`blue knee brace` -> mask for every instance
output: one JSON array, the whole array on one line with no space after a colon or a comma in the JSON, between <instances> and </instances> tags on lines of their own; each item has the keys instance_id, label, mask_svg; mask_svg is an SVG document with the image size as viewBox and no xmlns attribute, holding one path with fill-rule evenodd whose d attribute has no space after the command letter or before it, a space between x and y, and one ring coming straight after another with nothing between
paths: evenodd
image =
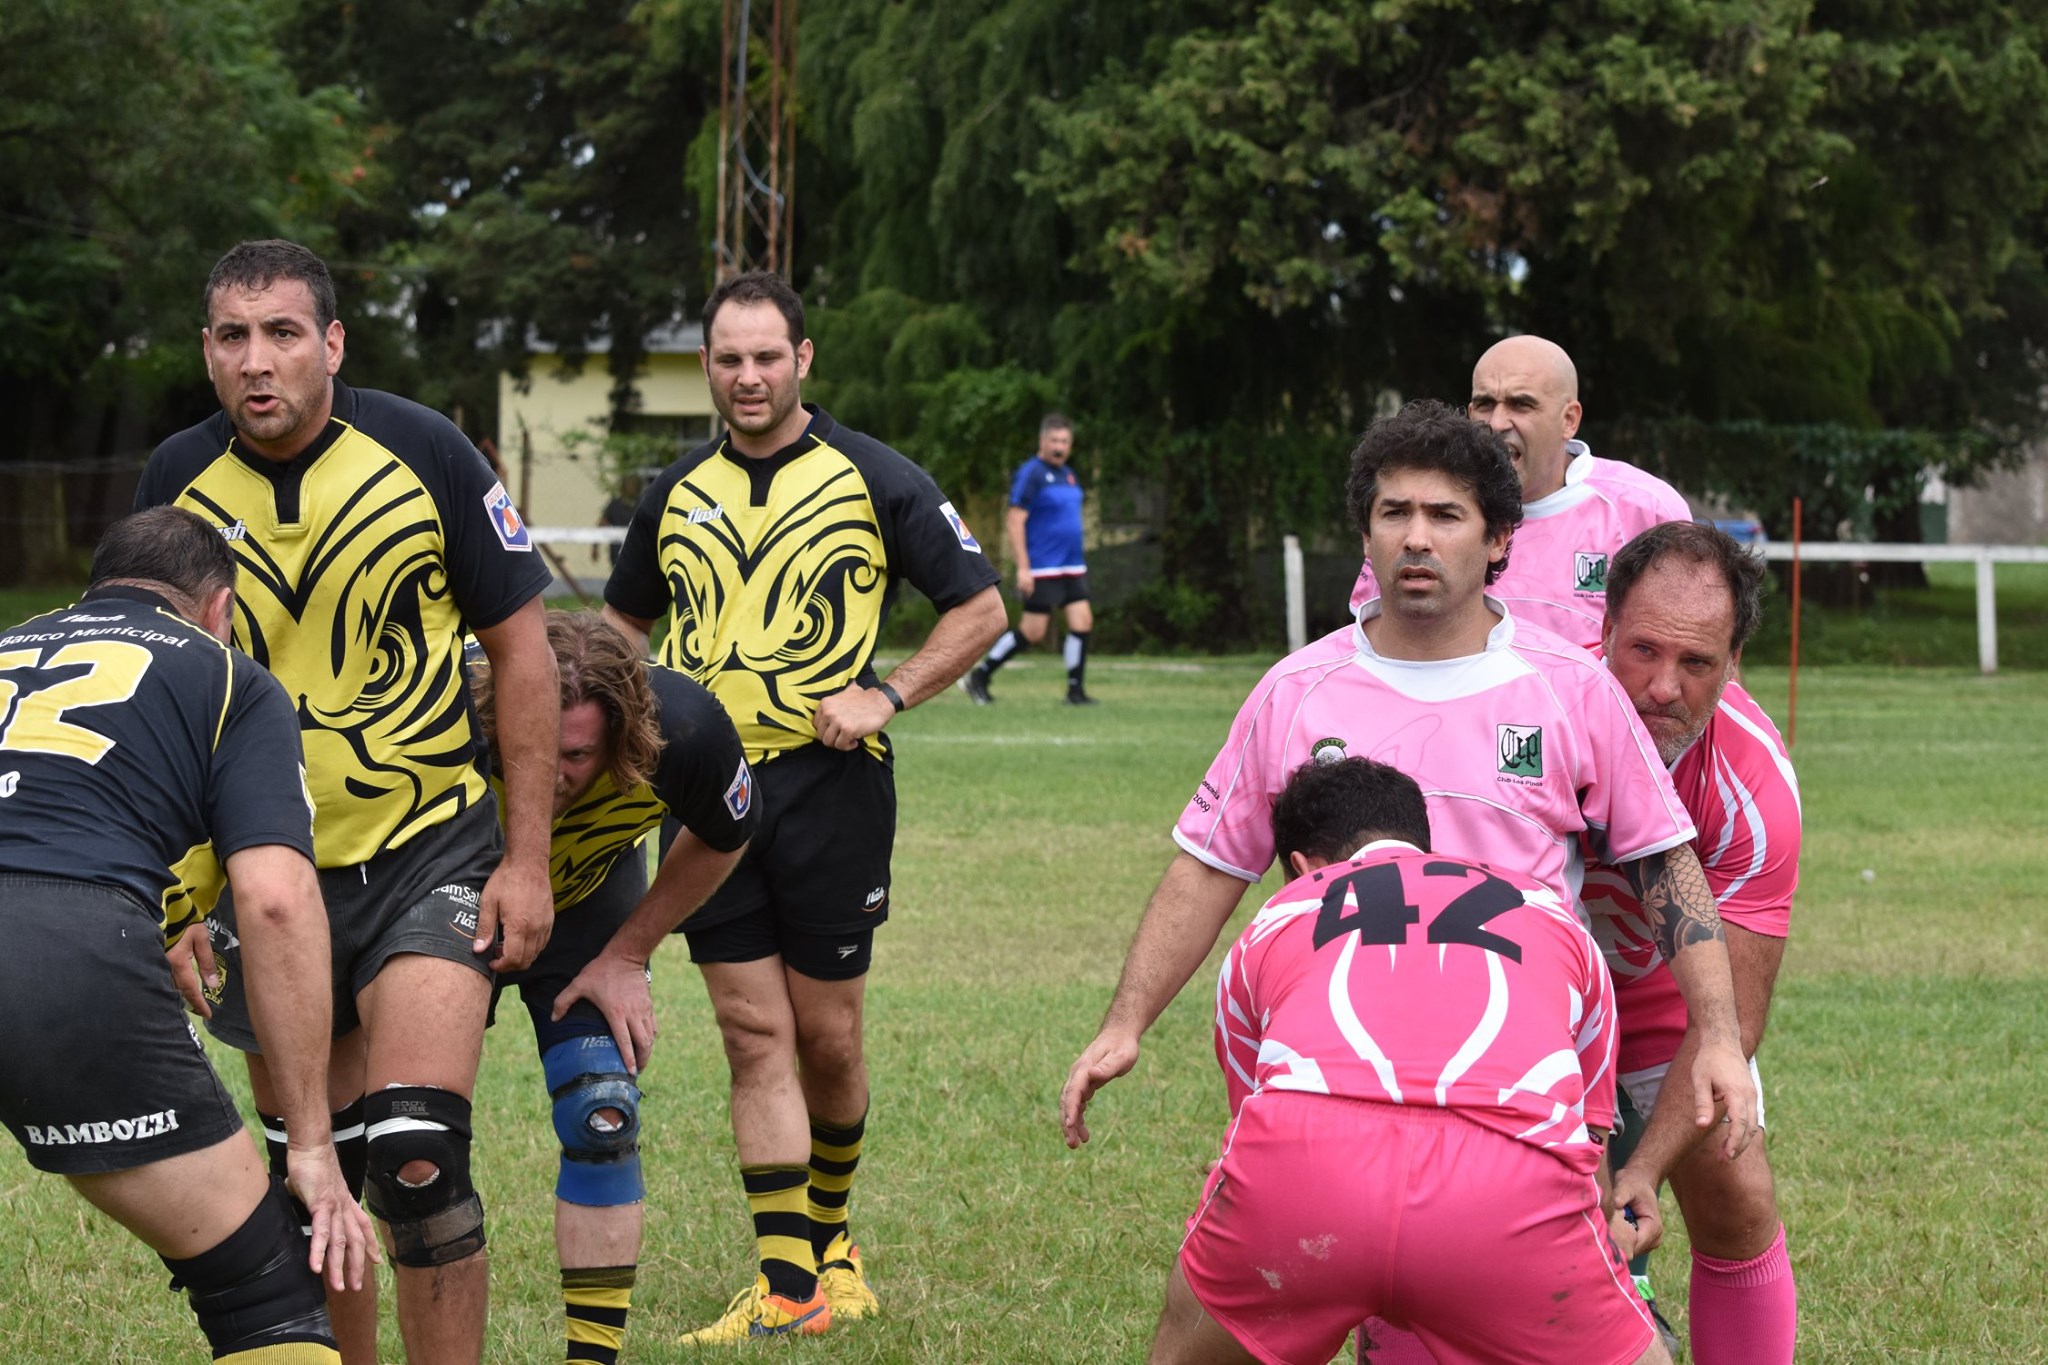
<instances>
[{"instance_id":1,"label":"blue knee brace","mask_svg":"<svg viewBox=\"0 0 2048 1365\"><path fill-rule=\"evenodd\" d=\"M638 1147L640 1092L627 1072L614 1039L607 1033L570 1038L549 1048L542 1056L545 1080L553 1101L553 1120L562 1148L556 1195L565 1203L603 1208L638 1202L645 1197ZM620 1122L609 1122L602 1109L620 1114Z\"/></svg>"}]
</instances>

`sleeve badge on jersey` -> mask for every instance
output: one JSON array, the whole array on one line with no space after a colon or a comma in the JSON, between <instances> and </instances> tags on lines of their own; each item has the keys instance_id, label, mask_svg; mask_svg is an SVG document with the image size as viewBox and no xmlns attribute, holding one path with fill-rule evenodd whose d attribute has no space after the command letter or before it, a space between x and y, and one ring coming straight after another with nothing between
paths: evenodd
<instances>
[{"instance_id":1,"label":"sleeve badge on jersey","mask_svg":"<svg viewBox=\"0 0 2048 1365\"><path fill-rule=\"evenodd\" d=\"M953 530L959 542L965 549L979 553L982 548L961 517L950 502L943 502L939 508Z\"/></svg>"},{"instance_id":2,"label":"sleeve badge on jersey","mask_svg":"<svg viewBox=\"0 0 2048 1365\"><path fill-rule=\"evenodd\" d=\"M505 549L530 553L533 547L529 531L501 482L495 484L482 500L495 534Z\"/></svg>"},{"instance_id":3,"label":"sleeve badge on jersey","mask_svg":"<svg viewBox=\"0 0 2048 1365\"><path fill-rule=\"evenodd\" d=\"M724 792L724 803L735 820L743 819L750 808L753 794L753 776L750 767L743 757L731 785Z\"/></svg>"}]
</instances>

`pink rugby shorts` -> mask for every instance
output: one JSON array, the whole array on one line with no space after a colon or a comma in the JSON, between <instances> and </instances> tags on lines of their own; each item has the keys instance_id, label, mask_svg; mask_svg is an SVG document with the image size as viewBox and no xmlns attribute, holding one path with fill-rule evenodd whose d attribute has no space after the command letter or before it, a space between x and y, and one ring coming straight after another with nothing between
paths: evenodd
<instances>
[{"instance_id":1,"label":"pink rugby shorts","mask_svg":"<svg viewBox=\"0 0 2048 1365\"><path fill-rule=\"evenodd\" d=\"M1182 1271L1203 1307L1247 1349L1269 1365L1326 1365L1355 1327L1374 1315L1415 1332L1440 1362L1525 1362L1529 1365L1628 1365L1648 1349L1654 1330L1600 1213L1596 1182L1543 1150L1478 1125L1451 1110L1267 1090L1247 1099L1226 1136L1223 1161L1211 1174L1179 1255Z\"/></svg>"}]
</instances>

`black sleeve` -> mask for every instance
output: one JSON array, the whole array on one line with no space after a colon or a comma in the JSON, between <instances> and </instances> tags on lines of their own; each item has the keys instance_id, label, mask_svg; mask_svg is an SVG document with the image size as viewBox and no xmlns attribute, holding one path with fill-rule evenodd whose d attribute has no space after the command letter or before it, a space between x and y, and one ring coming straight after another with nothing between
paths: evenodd
<instances>
[{"instance_id":1,"label":"black sleeve","mask_svg":"<svg viewBox=\"0 0 2048 1365\"><path fill-rule=\"evenodd\" d=\"M233 432L223 412L217 414L164 440L154 450L138 482L131 510L138 511L175 502L193 480L228 447Z\"/></svg>"},{"instance_id":2,"label":"black sleeve","mask_svg":"<svg viewBox=\"0 0 2048 1365\"><path fill-rule=\"evenodd\" d=\"M890 573L915 585L944 613L1000 581L981 545L924 469L894 451L853 433L846 433L847 448L861 466L878 512Z\"/></svg>"},{"instance_id":3,"label":"black sleeve","mask_svg":"<svg viewBox=\"0 0 2048 1365\"><path fill-rule=\"evenodd\" d=\"M553 582L522 516L487 461L462 432L442 414L410 400L374 390L348 389L349 411L336 413L409 466L436 500L443 531L445 567L453 600L470 630L498 625Z\"/></svg>"},{"instance_id":4,"label":"black sleeve","mask_svg":"<svg viewBox=\"0 0 2048 1365\"><path fill-rule=\"evenodd\" d=\"M522 514L484 457L458 428L438 414L424 409L435 464L442 470L448 492L443 505L447 567L454 600L471 630L498 625L551 585L553 576L542 560Z\"/></svg>"},{"instance_id":5,"label":"black sleeve","mask_svg":"<svg viewBox=\"0 0 2048 1365\"><path fill-rule=\"evenodd\" d=\"M645 490L633 512L604 591L605 602L626 616L654 622L665 615L671 604L671 590L659 560L661 523L671 492L687 471L706 456L703 447L670 466Z\"/></svg>"},{"instance_id":6,"label":"black sleeve","mask_svg":"<svg viewBox=\"0 0 2048 1365\"><path fill-rule=\"evenodd\" d=\"M291 702L280 682L240 651L231 651L231 692L206 779L206 823L219 859L245 848L269 844L287 845L313 858L312 828L313 806L306 785L300 728Z\"/></svg>"},{"instance_id":7,"label":"black sleeve","mask_svg":"<svg viewBox=\"0 0 2048 1365\"><path fill-rule=\"evenodd\" d=\"M661 708L660 723L665 742L654 783L656 793L672 815L707 845L723 853L737 849L752 837L758 825L760 805L753 776L737 732L720 703L701 685L671 670L650 666L649 676Z\"/></svg>"}]
</instances>

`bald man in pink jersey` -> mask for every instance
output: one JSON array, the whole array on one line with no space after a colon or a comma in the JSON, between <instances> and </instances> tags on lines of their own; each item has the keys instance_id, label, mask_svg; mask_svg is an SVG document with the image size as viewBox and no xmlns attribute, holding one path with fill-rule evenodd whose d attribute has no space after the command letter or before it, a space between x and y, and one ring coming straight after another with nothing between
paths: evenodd
<instances>
[{"instance_id":1,"label":"bald man in pink jersey","mask_svg":"<svg viewBox=\"0 0 2048 1365\"><path fill-rule=\"evenodd\" d=\"M1516 532L1511 565L1493 586L1494 594L1523 622L1536 624L1590 650L1598 644L1602 623L1610 556L1634 535L1658 522L1691 520L1688 504L1668 483L1633 465L1595 457L1584 442L1574 439L1582 417L1576 370L1568 354L1553 342L1535 336L1515 336L1490 347L1475 366L1467 415L1503 435L1522 483L1523 519ZM1353 612L1381 592L1368 559L1352 592Z\"/></svg>"},{"instance_id":2,"label":"bald man in pink jersey","mask_svg":"<svg viewBox=\"0 0 2048 1365\"><path fill-rule=\"evenodd\" d=\"M1295 878L1256 914L1226 958L1217 983L1215 1037L1233 1118L1176 1262L1151 1357L1155 1365L1229 1365L1250 1360L1323 1365L1362 1317L1377 1313L1412 1324L1439 1360L1611 1365L1669 1361L1624 1267L1637 1227L1604 1219L1595 1173L1613 1112L1616 1031L1611 982L1597 945L1554 890L1528 877L1433 852L1425 798L1412 779L1385 765L1358 758L1302 764L1280 795L1271 814L1275 845ZM1487 1312L1471 1312L1472 1258L1485 1255ZM1655 1227L1654 1192L1639 1210Z\"/></svg>"},{"instance_id":3,"label":"bald man in pink jersey","mask_svg":"<svg viewBox=\"0 0 2048 1365\"><path fill-rule=\"evenodd\" d=\"M1641 714L1698 829L1695 846L1724 923L1743 1049L1754 1065L1787 937L1801 841L1799 785L1781 737L1734 677L1742 649L1759 620L1763 565L1723 532L1693 523L1672 523L1644 532L1617 553L1608 584L1605 661ZM1616 981L1621 1023L1619 1072L1636 1110L1651 1119L1636 1153L1639 1168L1667 1170L1693 1245L1689 1329L1695 1365L1790 1365L1796 1340L1797 1296L1765 1145L1757 1141L1732 1163L1694 1148L1692 1127L1657 1104L1663 1077L1679 1061L1687 1013L1626 878L1594 866L1585 880L1586 902ZM1648 1191L1626 1170L1616 1180L1617 1196L1642 1198Z\"/></svg>"}]
</instances>

